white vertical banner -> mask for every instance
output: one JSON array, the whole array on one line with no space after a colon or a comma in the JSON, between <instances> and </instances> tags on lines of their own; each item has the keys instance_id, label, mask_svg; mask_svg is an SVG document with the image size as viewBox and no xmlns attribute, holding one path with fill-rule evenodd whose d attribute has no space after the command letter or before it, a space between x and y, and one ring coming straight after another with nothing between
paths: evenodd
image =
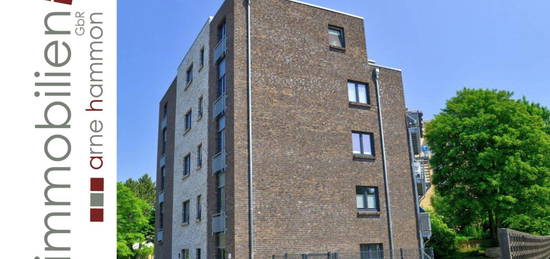
<instances>
[{"instance_id":1,"label":"white vertical banner","mask_svg":"<svg viewBox=\"0 0 550 259\"><path fill-rule=\"evenodd\" d=\"M2 89L0 96L0 142L1 184L0 193L0 248L0 258L31 259L99 258L104 259L116 258L116 56L116 0L15 0L0 2L0 31L0 70Z\"/></svg>"}]
</instances>

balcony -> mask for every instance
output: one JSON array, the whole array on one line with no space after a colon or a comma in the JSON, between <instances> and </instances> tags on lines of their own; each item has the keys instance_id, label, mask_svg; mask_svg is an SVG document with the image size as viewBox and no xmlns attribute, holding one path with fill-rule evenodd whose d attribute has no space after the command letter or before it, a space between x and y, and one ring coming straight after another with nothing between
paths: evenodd
<instances>
[{"instance_id":1,"label":"balcony","mask_svg":"<svg viewBox=\"0 0 550 259\"><path fill-rule=\"evenodd\" d=\"M430 217L429 213L425 212L420 212L419 215L419 225L421 233L424 238L430 238L432 234L431 226Z\"/></svg>"},{"instance_id":2,"label":"balcony","mask_svg":"<svg viewBox=\"0 0 550 259\"><path fill-rule=\"evenodd\" d=\"M163 240L163 231L161 230L162 231L158 231L156 236L157 242L162 242Z\"/></svg>"},{"instance_id":3,"label":"balcony","mask_svg":"<svg viewBox=\"0 0 550 259\"><path fill-rule=\"evenodd\" d=\"M215 49L214 56L215 60L214 61L216 62L225 56L226 52L227 44L227 37L223 37L218 43Z\"/></svg>"},{"instance_id":4,"label":"balcony","mask_svg":"<svg viewBox=\"0 0 550 259\"><path fill-rule=\"evenodd\" d=\"M225 159L226 155L224 151L222 151L214 156L213 161L213 173L216 173L225 169Z\"/></svg>"},{"instance_id":5,"label":"balcony","mask_svg":"<svg viewBox=\"0 0 550 259\"><path fill-rule=\"evenodd\" d=\"M221 96L214 102L213 109L213 118L215 118L217 117L225 111L226 105L226 96L225 94Z\"/></svg>"},{"instance_id":6,"label":"balcony","mask_svg":"<svg viewBox=\"0 0 550 259\"><path fill-rule=\"evenodd\" d=\"M161 122L160 128L163 129L165 129L167 126L167 119L168 118L164 117Z\"/></svg>"},{"instance_id":7,"label":"balcony","mask_svg":"<svg viewBox=\"0 0 550 259\"><path fill-rule=\"evenodd\" d=\"M165 196L165 195L164 191L160 191L158 194L158 203L164 202Z\"/></svg>"},{"instance_id":8,"label":"balcony","mask_svg":"<svg viewBox=\"0 0 550 259\"><path fill-rule=\"evenodd\" d=\"M212 222L212 229L213 233L217 233L224 232L225 230L225 214L223 213L221 213L214 216L213 215Z\"/></svg>"}]
</instances>

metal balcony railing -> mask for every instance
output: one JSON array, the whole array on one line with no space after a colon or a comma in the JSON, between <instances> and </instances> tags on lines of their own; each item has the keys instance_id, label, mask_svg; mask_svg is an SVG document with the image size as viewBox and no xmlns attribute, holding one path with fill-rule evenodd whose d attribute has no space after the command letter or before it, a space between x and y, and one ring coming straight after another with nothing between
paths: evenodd
<instances>
[{"instance_id":1,"label":"metal balcony railing","mask_svg":"<svg viewBox=\"0 0 550 259\"><path fill-rule=\"evenodd\" d=\"M225 232L225 214L223 213L222 213L215 215L212 219L212 229L213 233L216 233Z\"/></svg>"},{"instance_id":2,"label":"metal balcony railing","mask_svg":"<svg viewBox=\"0 0 550 259\"><path fill-rule=\"evenodd\" d=\"M431 238L432 232L430 218L430 214L426 212L423 212L419 213L419 225L421 233L424 238Z\"/></svg>"},{"instance_id":3,"label":"metal balcony railing","mask_svg":"<svg viewBox=\"0 0 550 259\"><path fill-rule=\"evenodd\" d=\"M226 53L227 47L227 37L223 37L218 43L215 49L214 56L215 60L213 61L217 61L224 57Z\"/></svg>"},{"instance_id":4,"label":"metal balcony railing","mask_svg":"<svg viewBox=\"0 0 550 259\"><path fill-rule=\"evenodd\" d=\"M226 165L225 164L225 158L226 156L224 151L222 151L214 156L213 160L213 164L212 169L213 167L213 173L215 173L224 170Z\"/></svg>"},{"instance_id":5,"label":"metal balcony railing","mask_svg":"<svg viewBox=\"0 0 550 259\"><path fill-rule=\"evenodd\" d=\"M223 94L214 102L213 109L213 118L215 118L219 116L220 114L224 113L226 106L226 96L227 95Z\"/></svg>"}]
</instances>

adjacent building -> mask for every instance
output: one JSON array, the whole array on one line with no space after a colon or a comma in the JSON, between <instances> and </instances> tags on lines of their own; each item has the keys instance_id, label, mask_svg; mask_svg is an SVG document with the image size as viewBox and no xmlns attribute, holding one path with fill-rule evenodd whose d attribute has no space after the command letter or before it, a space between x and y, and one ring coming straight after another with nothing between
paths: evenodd
<instances>
[{"instance_id":1,"label":"adjacent building","mask_svg":"<svg viewBox=\"0 0 550 259\"><path fill-rule=\"evenodd\" d=\"M292 0L226 0L213 18L209 18L179 67L175 78L159 105L157 231L156 258L166 259L211 258L266 258L286 254L355 254L364 258L388 258L393 255L419 256L421 243L407 127L401 71L369 62L365 41L364 18Z\"/></svg>"}]
</instances>

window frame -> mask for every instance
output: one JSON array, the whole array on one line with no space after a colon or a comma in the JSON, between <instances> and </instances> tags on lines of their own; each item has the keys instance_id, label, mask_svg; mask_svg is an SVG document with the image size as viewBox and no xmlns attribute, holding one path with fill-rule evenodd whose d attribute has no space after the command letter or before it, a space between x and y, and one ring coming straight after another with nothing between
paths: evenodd
<instances>
[{"instance_id":1,"label":"window frame","mask_svg":"<svg viewBox=\"0 0 550 259\"><path fill-rule=\"evenodd\" d=\"M190 64L186 71L186 85L188 86L192 83L193 79L193 64Z\"/></svg>"},{"instance_id":2,"label":"window frame","mask_svg":"<svg viewBox=\"0 0 550 259\"><path fill-rule=\"evenodd\" d=\"M352 153L354 156L358 156L375 157L375 151L374 134L369 132L352 131ZM370 138L370 142L371 154L366 153L365 148L364 146L363 148L363 137L365 136L369 136ZM360 153L355 153L354 146L354 134L359 134Z\"/></svg>"},{"instance_id":3,"label":"window frame","mask_svg":"<svg viewBox=\"0 0 550 259\"><path fill-rule=\"evenodd\" d=\"M346 48L345 29L343 27L332 25L328 25L328 31L327 31L329 38L329 47L332 49L343 50L347 49ZM330 41L331 33L331 31L338 31L339 33L338 39L339 39L341 46L332 45Z\"/></svg>"},{"instance_id":4,"label":"window frame","mask_svg":"<svg viewBox=\"0 0 550 259\"><path fill-rule=\"evenodd\" d=\"M203 105L203 98L204 100L203 96L200 96L198 99L198 108L197 106L198 111L198 115L199 119L202 118L204 110L202 109L204 108Z\"/></svg>"},{"instance_id":5,"label":"window frame","mask_svg":"<svg viewBox=\"0 0 550 259\"><path fill-rule=\"evenodd\" d=\"M183 161L183 176L185 177L189 175L190 175L191 171L191 153L189 153L185 155Z\"/></svg>"},{"instance_id":6,"label":"window frame","mask_svg":"<svg viewBox=\"0 0 550 259\"><path fill-rule=\"evenodd\" d=\"M185 129L186 131L191 129L192 127L192 110L190 109L185 115L184 117L185 121Z\"/></svg>"},{"instance_id":7,"label":"window frame","mask_svg":"<svg viewBox=\"0 0 550 259\"><path fill-rule=\"evenodd\" d=\"M182 224L189 224L190 216L190 200L187 200L182 203Z\"/></svg>"},{"instance_id":8,"label":"window frame","mask_svg":"<svg viewBox=\"0 0 550 259\"><path fill-rule=\"evenodd\" d=\"M205 47L202 47L200 50L199 58L199 62L200 68L204 67L205 65Z\"/></svg>"},{"instance_id":9,"label":"window frame","mask_svg":"<svg viewBox=\"0 0 550 259\"><path fill-rule=\"evenodd\" d=\"M160 190L163 191L165 190L165 184L166 178L165 180L166 174L166 167L164 164L162 167L161 165L160 171L161 175L161 179Z\"/></svg>"},{"instance_id":10,"label":"window frame","mask_svg":"<svg viewBox=\"0 0 550 259\"><path fill-rule=\"evenodd\" d=\"M159 229L162 230L164 229L164 202L160 202L159 205Z\"/></svg>"},{"instance_id":11,"label":"window frame","mask_svg":"<svg viewBox=\"0 0 550 259\"><path fill-rule=\"evenodd\" d=\"M190 253L189 249L182 249L181 252L181 259L191 259L190 254Z\"/></svg>"},{"instance_id":12,"label":"window frame","mask_svg":"<svg viewBox=\"0 0 550 259\"><path fill-rule=\"evenodd\" d=\"M370 95L369 88L369 84L367 83L360 82L358 81L348 80L346 86L348 90L348 101L353 104L367 105L371 105ZM365 96L366 102L361 102L360 99L359 88L360 84L365 86ZM355 101L349 100L351 99L349 88L350 88L350 84L353 84L354 87Z\"/></svg>"},{"instance_id":13,"label":"window frame","mask_svg":"<svg viewBox=\"0 0 550 259\"><path fill-rule=\"evenodd\" d=\"M196 251L196 259L201 259L201 248L197 248Z\"/></svg>"},{"instance_id":14,"label":"window frame","mask_svg":"<svg viewBox=\"0 0 550 259\"><path fill-rule=\"evenodd\" d=\"M203 161L202 158L202 143L197 146L197 168L201 168L202 166Z\"/></svg>"},{"instance_id":15,"label":"window frame","mask_svg":"<svg viewBox=\"0 0 550 259\"><path fill-rule=\"evenodd\" d=\"M376 186L358 186L360 185L356 186L356 206L358 211L373 212L380 212L379 190L380 189ZM361 195L363 200L363 208L361 208L357 207L357 196L358 196ZM374 208L369 208L369 204L368 200L369 196L371 196L374 195ZM374 189L374 193L369 193L370 189Z\"/></svg>"},{"instance_id":16,"label":"window frame","mask_svg":"<svg viewBox=\"0 0 550 259\"><path fill-rule=\"evenodd\" d=\"M196 219L197 221L201 221L202 219L202 210L201 203L202 195L198 195L197 197L196 206Z\"/></svg>"},{"instance_id":17,"label":"window frame","mask_svg":"<svg viewBox=\"0 0 550 259\"><path fill-rule=\"evenodd\" d=\"M168 131L167 127L164 127L162 131L162 141L161 154L164 155L165 155L167 151L168 135Z\"/></svg>"},{"instance_id":18,"label":"window frame","mask_svg":"<svg viewBox=\"0 0 550 259\"><path fill-rule=\"evenodd\" d=\"M363 259L383 259L384 257L384 251L383 244L381 243L366 243L364 244L360 244L360 258ZM370 247L371 249L374 245L376 248L376 250L372 250L368 248ZM371 252L375 252L372 255Z\"/></svg>"}]
</instances>

